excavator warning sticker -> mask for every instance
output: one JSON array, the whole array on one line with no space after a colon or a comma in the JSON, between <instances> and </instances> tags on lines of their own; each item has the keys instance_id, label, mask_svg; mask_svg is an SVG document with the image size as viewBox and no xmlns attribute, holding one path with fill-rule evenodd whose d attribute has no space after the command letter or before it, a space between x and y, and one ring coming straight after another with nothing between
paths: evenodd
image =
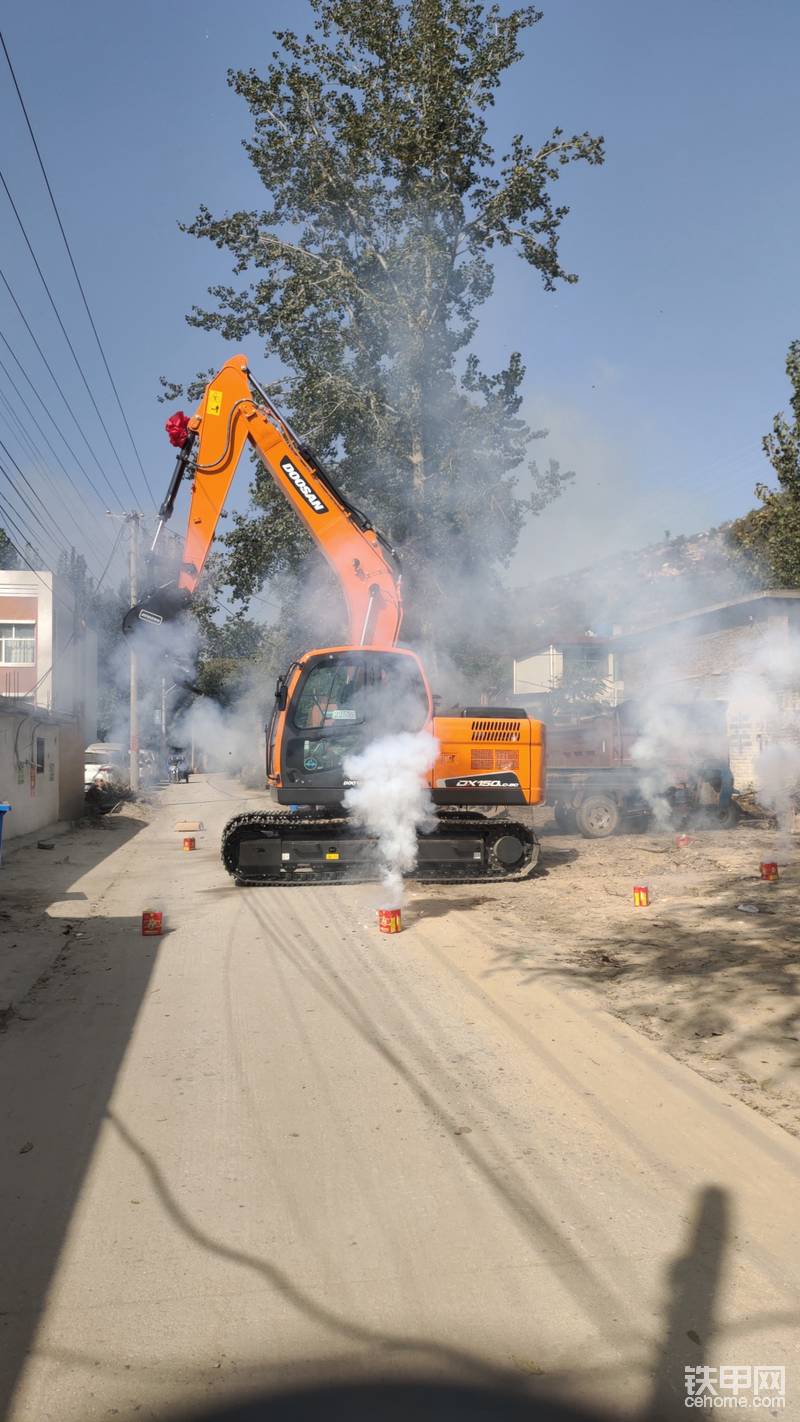
<instances>
[{"instance_id":1,"label":"excavator warning sticker","mask_svg":"<svg viewBox=\"0 0 800 1422\"><path fill-rule=\"evenodd\" d=\"M283 457L280 462L280 467L305 501L316 513L328 513L327 505L319 498L288 457Z\"/></svg>"},{"instance_id":2,"label":"excavator warning sticker","mask_svg":"<svg viewBox=\"0 0 800 1422\"><path fill-rule=\"evenodd\" d=\"M222 404L222 391L218 389L209 389L207 398L206 411L207 415L219 416Z\"/></svg>"}]
</instances>

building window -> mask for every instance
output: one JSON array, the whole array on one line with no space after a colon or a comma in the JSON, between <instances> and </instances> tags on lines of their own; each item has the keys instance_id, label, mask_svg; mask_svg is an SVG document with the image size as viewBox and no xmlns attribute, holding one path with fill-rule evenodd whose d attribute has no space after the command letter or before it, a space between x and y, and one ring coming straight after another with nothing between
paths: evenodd
<instances>
[{"instance_id":1,"label":"building window","mask_svg":"<svg viewBox=\"0 0 800 1422\"><path fill-rule=\"evenodd\" d=\"M35 623L0 622L0 664L13 665L35 665Z\"/></svg>"},{"instance_id":2,"label":"building window","mask_svg":"<svg viewBox=\"0 0 800 1422\"><path fill-rule=\"evenodd\" d=\"M36 767L37 773L44 773L45 765L45 739L42 737L36 737Z\"/></svg>"}]
</instances>

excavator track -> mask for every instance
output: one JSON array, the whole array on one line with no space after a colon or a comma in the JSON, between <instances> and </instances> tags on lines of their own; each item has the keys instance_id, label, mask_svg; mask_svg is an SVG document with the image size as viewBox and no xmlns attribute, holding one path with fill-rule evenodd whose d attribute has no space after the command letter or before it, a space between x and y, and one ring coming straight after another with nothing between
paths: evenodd
<instances>
[{"instance_id":1,"label":"excavator track","mask_svg":"<svg viewBox=\"0 0 800 1422\"><path fill-rule=\"evenodd\" d=\"M281 886L328 883L372 883L381 878L376 839L356 827L346 816L331 817L296 813L247 812L233 817L223 829L221 856L226 869L240 886ZM529 826L518 821L489 819L480 815L457 811L438 815L436 830L418 835L419 859L412 877L415 881L433 883L511 882L526 879L535 871L541 846Z\"/></svg>"}]
</instances>

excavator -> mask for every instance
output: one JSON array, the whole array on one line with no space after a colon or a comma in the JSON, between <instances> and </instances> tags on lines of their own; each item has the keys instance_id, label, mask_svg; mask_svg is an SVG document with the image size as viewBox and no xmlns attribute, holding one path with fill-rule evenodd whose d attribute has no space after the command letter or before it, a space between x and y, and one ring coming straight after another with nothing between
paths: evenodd
<instances>
[{"instance_id":1,"label":"excavator","mask_svg":"<svg viewBox=\"0 0 800 1422\"><path fill-rule=\"evenodd\" d=\"M223 830L222 861L238 885L270 885L378 877L377 838L355 822L344 808L346 792L354 783L344 769L349 757L395 733L429 731L439 747L427 780L435 810L435 828L419 832L416 878L443 883L526 878L538 862L539 844L527 822L506 819L507 807L534 806L544 799L544 726L517 708L465 707L435 715L430 686L417 654L397 644L402 621L401 564L388 539L346 498L318 457L297 436L250 371L245 355L231 357L208 384L192 418L179 411L167 421L167 432L178 453L153 545L173 511L182 481L190 479L193 487L178 578L151 591L124 617L124 632L154 630L189 611L244 446L253 448L339 579L348 616L348 643L305 652L278 680L266 744L266 780L276 805L292 808L234 815Z\"/></svg>"}]
</instances>

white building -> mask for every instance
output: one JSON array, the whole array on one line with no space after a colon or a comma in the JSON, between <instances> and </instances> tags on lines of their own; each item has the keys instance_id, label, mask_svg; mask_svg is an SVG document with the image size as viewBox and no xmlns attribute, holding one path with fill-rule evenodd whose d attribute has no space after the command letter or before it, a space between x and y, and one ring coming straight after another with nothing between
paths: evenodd
<instances>
[{"instance_id":1,"label":"white building","mask_svg":"<svg viewBox=\"0 0 800 1422\"><path fill-rule=\"evenodd\" d=\"M96 736L97 674L96 636L79 618L70 581L48 571L25 570L0 570L0 800L13 806L5 820L3 841L79 815L83 807L84 749Z\"/></svg>"},{"instance_id":2,"label":"white building","mask_svg":"<svg viewBox=\"0 0 800 1422\"><path fill-rule=\"evenodd\" d=\"M630 699L684 703L696 700L721 700L726 706L730 761L738 789L760 792L779 774L793 789L800 771L800 589L776 589L750 593L715 605L698 608L628 633L617 633L610 638L588 637L551 641L513 664L514 698L548 722L551 693L584 677L605 684L605 700L613 706Z\"/></svg>"},{"instance_id":3,"label":"white building","mask_svg":"<svg viewBox=\"0 0 800 1422\"><path fill-rule=\"evenodd\" d=\"M616 705L618 672L612 640L588 634L584 636L550 641L523 658L513 659L513 693L520 700L548 695L562 687L591 678L606 687L605 700Z\"/></svg>"}]
</instances>

